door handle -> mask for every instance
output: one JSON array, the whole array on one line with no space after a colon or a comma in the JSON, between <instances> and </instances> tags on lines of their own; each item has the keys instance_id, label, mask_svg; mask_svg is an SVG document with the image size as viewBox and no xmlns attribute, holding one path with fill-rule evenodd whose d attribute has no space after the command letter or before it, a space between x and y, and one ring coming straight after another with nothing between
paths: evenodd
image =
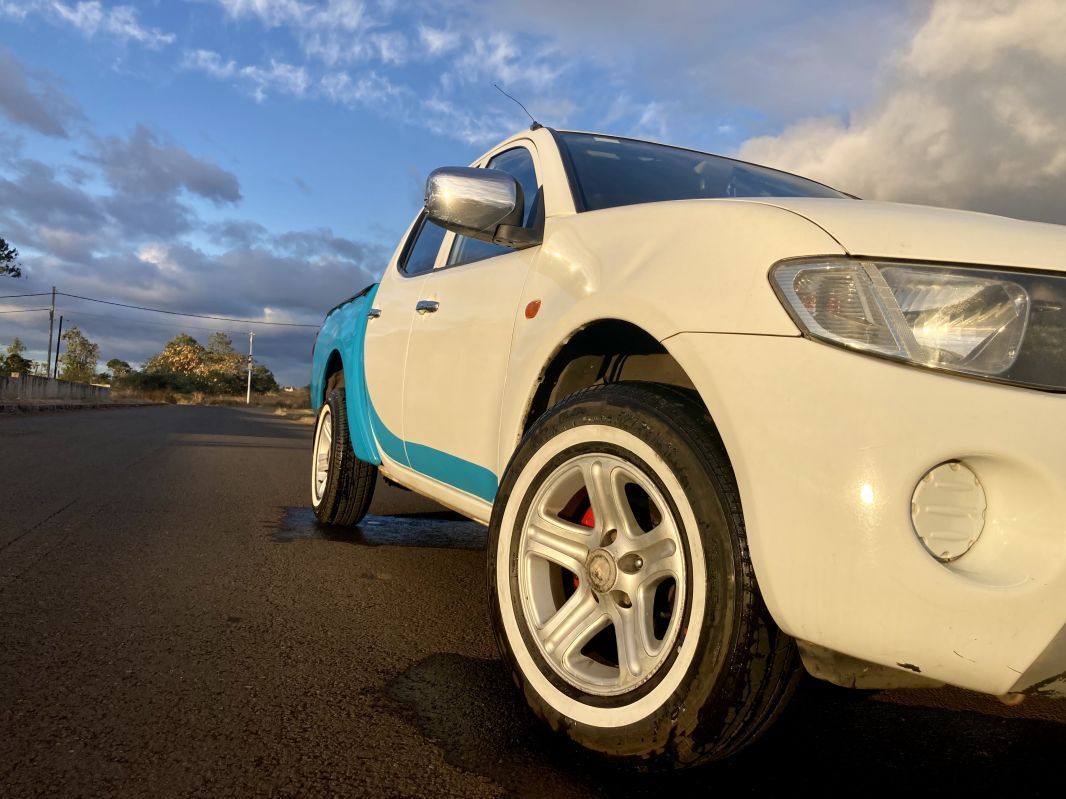
<instances>
[{"instance_id":1,"label":"door handle","mask_svg":"<svg viewBox=\"0 0 1066 799\"><path fill-rule=\"evenodd\" d=\"M381 310L377 308L370 308L367 314L368 319L375 319L381 317Z\"/></svg>"},{"instance_id":2,"label":"door handle","mask_svg":"<svg viewBox=\"0 0 1066 799\"><path fill-rule=\"evenodd\" d=\"M419 300L416 305L416 311L421 314L436 312L439 308L439 302L432 300Z\"/></svg>"}]
</instances>

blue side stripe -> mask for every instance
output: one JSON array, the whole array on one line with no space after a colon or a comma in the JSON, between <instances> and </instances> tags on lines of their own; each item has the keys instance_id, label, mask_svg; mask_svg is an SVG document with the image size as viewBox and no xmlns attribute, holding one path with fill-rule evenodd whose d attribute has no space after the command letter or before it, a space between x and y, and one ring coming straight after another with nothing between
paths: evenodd
<instances>
[{"instance_id":1,"label":"blue side stripe","mask_svg":"<svg viewBox=\"0 0 1066 799\"><path fill-rule=\"evenodd\" d=\"M383 422L368 395L367 404L372 429L380 450L391 459L407 466L408 461L403 440L391 432Z\"/></svg>"},{"instance_id":2,"label":"blue side stripe","mask_svg":"<svg viewBox=\"0 0 1066 799\"><path fill-rule=\"evenodd\" d=\"M389 430L376 411L372 402L368 402L372 428L382 452L397 462L408 464L415 471L491 503L495 498L498 486L496 475L488 469L445 452L420 444L404 441Z\"/></svg>"}]
</instances>

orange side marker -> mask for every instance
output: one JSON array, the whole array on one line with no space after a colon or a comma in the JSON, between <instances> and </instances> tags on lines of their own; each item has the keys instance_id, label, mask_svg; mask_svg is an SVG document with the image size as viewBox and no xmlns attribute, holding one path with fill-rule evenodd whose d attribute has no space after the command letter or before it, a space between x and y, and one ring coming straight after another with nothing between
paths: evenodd
<instances>
[{"instance_id":1,"label":"orange side marker","mask_svg":"<svg viewBox=\"0 0 1066 799\"><path fill-rule=\"evenodd\" d=\"M541 307L541 300L537 299L528 303L525 309L525 315L527 319L533 319L538 313Z\"/></svg>"}]
</instances>

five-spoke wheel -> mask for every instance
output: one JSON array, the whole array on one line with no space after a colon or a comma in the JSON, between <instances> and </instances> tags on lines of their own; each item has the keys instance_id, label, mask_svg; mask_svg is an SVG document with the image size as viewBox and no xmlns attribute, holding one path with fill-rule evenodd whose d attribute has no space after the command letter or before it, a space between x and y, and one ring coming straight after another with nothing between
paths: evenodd
<instances>
[{"instance_id":1,"label":"five-spoke wheel","mask_svg":"<svg viewBox=\"0 0 1066 799\"><path fill-rule=\"evenodd\" d=\"M552 726L588 748L660 765L687 765L730 755L757 738L783 706L794 685L798 667L794 643L775 626L760 597L749 556L739 496L728 459L707 412L689 392L649 383L618 383L585 390L555 405L525 436L503 476L490 523L488 568L490 609L497 642L532 710Z\"/></svg>"},{"instance_id":2,"label":"five-spoke wheel","mask_svg":"<svg viewBox=\"0 0 1066 799\"><path fill-rule=\"evenodd\" d=\"M647 681L659 669L677 636L685 595L685 565L677 522L653 480L633 463L613 455L592 453L579 455L558 467L541 485L526 515L519 545L519 585L527 623L545 658L567 682L588 693L607 695L624 693Z\"/></svg>"}]
</instances>

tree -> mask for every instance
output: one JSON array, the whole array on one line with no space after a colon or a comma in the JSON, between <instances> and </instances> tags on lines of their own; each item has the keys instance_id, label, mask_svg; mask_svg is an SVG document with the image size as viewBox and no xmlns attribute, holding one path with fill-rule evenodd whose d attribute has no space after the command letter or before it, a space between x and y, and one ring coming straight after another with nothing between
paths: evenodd
<instances>
[{"instance_id":1,"label":"tree","mask_svg":"<svg viewBox=\"0 0 1066 799\"><path fill-rule=\"evenodd\" d=\"M208 353L217 358L224 358L231 355L237 354L233 346L232 339L225 332L214 332L209 337L207 348Z\"/></svg>"},{"instance_id":2,"label":"tree","mask_svg":"<svg viewBox=\"0 0 1066 799\"><path fill-rule=\"evenodd\" d=\"M74 326L64 333L62 339L67 345L66 350L60 357L59 361L61 368L60 379L80 382L92 382L95 376L97 364L99 357L99 346L86 338L81 332L78 327Z\"/></svg>"},{"instance_id":3,"label":"tree","mask_svg":"<svg viewBox=\"0 0 1066 799\"><path fill-rule=\"evenodd\" d=\"M207 350L188 334L181 333L166 344L162 352L152 357L145 365L145 371L151 373L177 374L188 376L204 375Z\"/></svg>"},{"instance_id":4,"label":"tree","mask_svg":"<svg viewBox=\"0 0 1066 799\"><path fill-rule=\"evenodd\" d=\"M0 237L0 276L21 277L21 265L17 261L19 253L14 247L10 246L6 240Z\"/></svg>"},{"instance_id":5,"label":"tree","mask_svg":"<svg viewBox=\"0 0 1066 799\"><path fill-rule=\"evenodd\" d=\"M247 377L247 363L245 357L236 351L229 336L221 332L210 335L206 348L184 332L167 343L162 352L149 359L142 373L130 373L125 384L168 389L184 393L198 391L210 394L244 394ZM264 365L254 365L252 377L252 390L258 394L278 389L275 378Z\"/></svg>"},{"instance_id":6,"label":"tree","mask_svg":"<svg viewBox=\"0 0 1066 799\"><path fill-rule=\"evenodd\" d=\"M23 357L26 348L17 336L6 349L6 357L0 359L0 375L5 377L14 374L29 374L32 370L33 366L33 362Z\"/></svg>"},{"instance_id":7,"label":"tree","mask_svg":"<svg viewBox=\"0 0 1066 799\"><path fill-rule=\"evenodd\" d=\"M132 369L129 363L117 358L113 358L106 363L106 367L110 370L113 379L120 380L129 375Z\"/></svg>"},{"instance_id":8,"label":"tree","mask_svg":"<svg viewBox=\"0 0 1066 799\"><path fill-rule=\"evenodd\" d=\"M277 391L279 387L273 374L265 365L256 363L253 367L251 386L254 393L267 393Z\"/></svg>"},{"instance_id":9,"label":"tree","mask_svg":"<svg viewBox=\"0 0 1066 799\"><path fill-rule=\"evenodd\" d=\"M209 337L206 361L206 377L211 391L218 393L239 393L243 384L246 367L244 357L234 349L231 338L223 332L215 332Z\"/></svg>"}]
</instances>

